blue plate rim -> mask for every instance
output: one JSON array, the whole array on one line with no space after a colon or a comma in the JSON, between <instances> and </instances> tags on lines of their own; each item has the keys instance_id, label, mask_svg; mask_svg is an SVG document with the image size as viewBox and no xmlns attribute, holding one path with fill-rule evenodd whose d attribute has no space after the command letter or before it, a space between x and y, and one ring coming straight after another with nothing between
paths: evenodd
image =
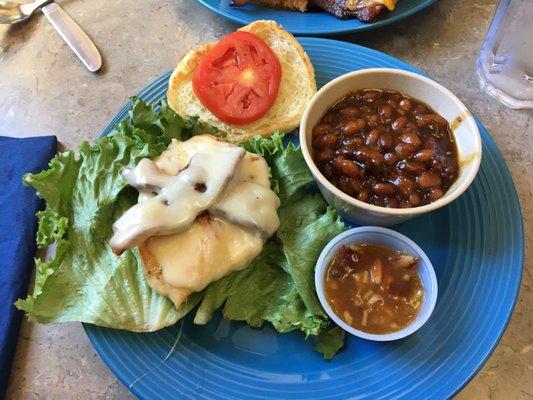
<instances>
[{"instance_id":1,"label":"blue plate rim","mask_svg":"<svg viewBox=\"0 0 533 400\"><path fill-rule=\"evenodd\" d=\"M402 13L396 14L391 17L384 17L375 22L369 23L365 23L359 26L353 26L344 28L304 29L291 29L290 26L284 26L285 29L295 35L304 36L314 36L312 35L326 36L338 34L344 34L375 29L394 23L411 16L434 4L438 0L420 0L420 2ZM247 18L234 16L225 12L214 5L205 0L197 0L200 4L212 12L235 23L242 25L246 25L252 22L253 20ZM349 24L350 20L338 20Z\"/></svg>"},{"instance_id":2,"label":"blue plate rim","mask_svg":"<svg viewBox=\"0 0 533 400\"><path fill-rule=\"evenodd\" d=\"M521 267L520 274L515 290L515 296L513 301L508 310L508 314L504 323L496 339L491 347L486 353L483 359L480 360L476 368L464 379L462 384L450 395L450 399L454 397L466 387L480 371L489 360L499 344L508 327L514 312L518 300L520 295L524 271L525 251L525 235L522 209L515 183L507 164L498 146L494 143L494 145L498 151L496 154L501 160L505 166L505 170L503 171L509 178L513 185L512 195L518 206L518 210L520 217L520 232L522 241L519 254ZM480 120L473 114L477 124L484 127ZM490 140L493 141L492 137L488 131L487 132Z\"/></svg>"},{"instance_id":3,"label":"blue plate rim","mask_svg":"<svg viewBox=\"0 0 533 400\"><path fill-rule=\"evenodd\" d=\"M519 232L522 238L518 256L521 265L519 279L517 279L514 289L515 296L508 309L506 319L502 325L494 342L491 347L487 350L484 356L479 360L475 369L463 378L461 383L450 393L449 398L456 396L480 371L489 359L502 339L503 335L507 329L511 319L519 297L524 270L525 252L525 236L522 207L520 201L513 178L504 157L488 131L477 117L473 114L477 124L485 130L487 136L482 138L483 145L492 145L497 151L493 154L505 165L505 169L500 170L501 173L507 176L512 184L512 193L508 193L518 206L518 211L520 218L519 223ZM353 46L383 58L387 58L409 68L417 73L427 76L425 72L397 58L376 50L355 44L332 39L312 37L298 37L298 41L309 42L307 43L318 42L327 43L332 45L349 46ZM130 109L132 104L131 100L127 100L100 132L98 136L105 136L108 131L118 122L124 119L121 115L125 113ZM142 99L148 95L160 82L168 79L172 71L170 70L150 81L144 88L140 90L136 96ZM103 362L106 366L128 390L138 397L141 397L138 388L134 386L130 388L129 384L120 373L119 369L109 365L101 358ZM88 328L91 324L81 323L90 342L100 357L101 346L88 332Z\"/></svg>"}]
</instances>

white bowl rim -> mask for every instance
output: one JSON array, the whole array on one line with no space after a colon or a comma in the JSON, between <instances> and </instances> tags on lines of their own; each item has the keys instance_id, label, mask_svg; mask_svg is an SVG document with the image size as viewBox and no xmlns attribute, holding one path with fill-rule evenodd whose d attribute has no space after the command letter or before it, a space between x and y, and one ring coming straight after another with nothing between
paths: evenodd
<instances>
[{"instance_id":1,"label":"white bowl rim","mask_svg":"<svg viewBox=\"0 0 533 400\"><path fill-rule=\"evenodd\" d=\"M316 263L314 279L315 279L315 287L320 303L330 318L340 327L347 332L353 335L367 340L384 342L402 339L412 334L422 327L430 318L435 308L438 295L438 284L434 268L428 257L425 253L415 242L404 235L391 229L375 226L364 226L348 230L334 237L323 249ZM362 233L376 233L391 236L396 240L403 242L416 251L416 255L422 260L421 266L424 266L429 276L429 287L432 288L431 295L427 300L428 307L424 314L419 316L411 323L398 331L386 334L374 334L365 332L357 329L349 325L340 318L331 308L325 296L324 289L324 277L325 271L328 265L326 258L330 252L339 242L348 237ZM428 294L425 287L425 295Z\"/></svg>"},{"instance_id":2,"label":"white bowl rim","mask_svg":"<svg viewBox=\"0 0 533 400\"><path fill-rule=\"evenodd\" d=\"M314 177L336 197L354 206L376 213L399 216L408 216L421 214L438 209L452 202L464 193L473 181L479 169L482 156L482 145L481 138L475 118L461 101L449 90L437 82L425 76L413 72L391 68L365 68L344 74L332 80L318 90L308 103L302 116L299 132L300 145L304 158ZM383 73L383 72L417 79L437 88L454 101L465 117L464 122L468 121L473 128L474 142L474 154L480 154L474 161L474 166L463 182L451 192L447 192L444 196L436 201L423 206L407 208L390 208L373 205L359 200L343 192L332 184L320 171L316 166L309 150L305 133L307 129L307 122L311 108L320 96L328 89L353 76L374 73ZM339 95L339 100L349 92Z\"/></svg>"}]
</instances>

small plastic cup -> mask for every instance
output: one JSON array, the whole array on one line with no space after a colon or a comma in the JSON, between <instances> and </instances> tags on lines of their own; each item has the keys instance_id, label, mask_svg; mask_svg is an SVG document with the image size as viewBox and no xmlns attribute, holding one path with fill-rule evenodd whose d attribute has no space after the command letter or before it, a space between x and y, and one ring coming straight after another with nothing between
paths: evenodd
<instances>
[{"instance_id":1,"label":"small plastic cup","mask_svg":"<svg viewBox=\"0 0 533 400\"><path fill-rule=\"evenodd\" d=\"M333 238L322 251L316 265L315 274L315 285L318 297L325 311L334 322L348 333L364 339L376 341L391 341L404 338L415 332L427 322L433 311L436 303L438 290L437 281L433 266L424 251L410 239L403 235L390 229L371 226L365 226L346 231ZM424 296L420 311L414 320L408 325L402 329L392 333L382 334L372 334L357 329L349 325L333 312L325 296L324 288L326 272L334 256L342 245L356 244L359 243L367 243L383 245L399 251L403 251L419 258L418 270L424 289Z\"/></svg>"}]
</instances>

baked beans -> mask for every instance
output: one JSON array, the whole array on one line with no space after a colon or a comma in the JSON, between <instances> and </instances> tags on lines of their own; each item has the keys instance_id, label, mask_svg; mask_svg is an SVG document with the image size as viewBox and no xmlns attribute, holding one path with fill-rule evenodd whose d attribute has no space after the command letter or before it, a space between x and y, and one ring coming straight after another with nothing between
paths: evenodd
<instances>
[{"instance_id":1,"label":"baked beans","mask_svg":"<svg viewBox=\"0 0 533 400\"><path fill-rule=\"evenodd\" d=\"M456 145L448 121L423 103L397 92L374 89L352 91L328 110L313 129L313 149L314 159L319 169L330 182L347 194L357 199L374 205L393 208L407 208L421 206L435 201L442 197L457 178L459 170Z\"/></svg>"}]
</instances>

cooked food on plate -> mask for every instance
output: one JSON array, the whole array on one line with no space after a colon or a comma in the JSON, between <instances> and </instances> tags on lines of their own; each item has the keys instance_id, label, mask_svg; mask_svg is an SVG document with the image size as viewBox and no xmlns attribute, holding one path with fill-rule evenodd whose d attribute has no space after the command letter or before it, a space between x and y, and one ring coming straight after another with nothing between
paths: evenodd
<instances>
[{"instance_id":1,"label":"cooked food on plate","mask_svg":"<svg viewBox=\"0 0 533 400\"><path fill-rule=\"evenodd\" d=\"M305 105L316 90L313 69L306 54L294 38L273 22L258 21L216 43L200 46L187 53L173 73L168 92L169 107L164 101L155 107L133 97L130 118L117 124L111 135L81 145L77 154L69 150L53 159L48 170L24 178L25 183L36 188L48 206L39 215L38 245L42 247L55 243L57 250L52 260L37 262L36 284L32 295L15 303L32 320L44 323L76 321L139 332L154 331L174 324L189 312L194 312L194 323L204 325L219 308L226 319L244 321L255 328L269 322L278 332L301 331L315 342L317 350L330 359L343 345L344 332L332 324L319 303L313 284L313 271L322 247L346 227L321 196L308 190L313 180L299 148L283 141L283 134L275 130L290 131L298 125Z\"/></svg>"},{"instance_id":2,"label":"cooked food on plate","mask_svg":"<svg viewBox=\"0 0 533 400\"><path fill-rule=\"evenodd\" d=\"M315 182L300 149L283 137L299 124L306 104L316 91L313 68L306 53L293 37L272 21L257 21L218 41L195 47L181 59L171 77L166 101L153 106L133 97L128 119L118 123L110 135L81 145L77 154L68 150L52 159L49 170L24 176L24 183L35 188L46 203L46 209L39 214L38 246L56 245L55 255L47 261L38 260L34 293L15 303L31 320L46 323L77 321L118 329L148 333L174 324L191 311L196 325L206 325L218 309L227 320L245 321L254 328L269 322L278 332L301 331L316 344L315 348L328 360L343 347L344 331L332 323L317 297L313 277L318 258L326 243L346 229L342 220L317 191L308 189ZM427 106L399 93L377 90L354 91L333 105L313 128L313 146L318 167L326 177L348 194L373 204L395 207L416 206L438 199L457 177L457 155L447 122ZM369 243L342 247L327 271L326 294L333 310L347 323L368 332L392 332L409 324L418 313L423 296L421 282L415 267L417 258Z\"/></svg>"},{"instance_id":3,"label":"cooked food on plate","mask_svg":"<svg viewBox=\"0 0 533 400\"><path fill-rule=\"evenodd\" d=\"M123 178L139 191L138 203L125 212L113 225L114 234L110 242L114 252L120 254L125 250L139 245L148 282L153 289L171 299L177 307L193 292L200 292L210 283L247 266L261 251L266 240L272 236L279 226L279 219L276 211L281 201L270 188L269 169L263 157L246 151L241 147L228 143L209 135L197 135L184 142L173 139L168 148L153 161L148 158L141 159L135 168L127 168L122 171Z\"/></svg>"},{"instance_id":4,"label":"cooked food on plate","mask_svg":"<svg viewBox=\"0 0 533 400\"><path fill-rule=\"evenodd\" d=\"M342 98L325 113L313 129L313 156L317 166L324 176L339 189L358 200L378 206L394 208L406 208L422 206L440 199L457 179L459 171L457 147L448 121L425 104L398 92L375 89L355 91Z\"/></svg>"},{"instance_id":5,"label":"cooked food on plate","mask_svg":"<svg viewBox=\"0 0 533 400\"><path fill-rule=\"evenodd\" d=\"M404 252L400 252L386 246L372 243L356 243L341 246L328 267L325 277L325 295L330 306L337 316L349 325L357 329L368 333L383 334L399 331L411 323L419 313L424 295L424 290L420 276L417 270L418 258Z\"/></svg>"},{"instance_id":6,"label":"cooked food on plate","mask_svg":"<svg viewBox=\"0 0 533 400\"><path fill-rule=\"evenodd\" d=\"M188 51L178 63L170 79L167 97L170 107L181 117L197 117L200 121L215 127L224 133L227 140L236 143L249 139L255 135L268 136L277 131L290 132L298 126L306 105L317 89L314 74L314 70L309 58L295 38L274 22L261 20L254 22L223 38L217 43L208 43L197 46Z\"/></svg>"},{"instance_id":7,"label":"cooked food on plate","mask_svg":"<svg viewBox=\"0 0 533 400\"><path fill-rule=\"evenodd\" d=\"M356 18L364 22L372 22L380 15L387 11L387 10L392 11L399 0L314 0L317 5L329 12L338 18L343 19Z\"/></svg>"},{"instance_id":8,"label":"cooked food on plate","mask_svg":"<svg viewBox=\"0 0 533 400\"><path fill-rule=\"evenodd\" d=\"M263 5L268 7L299 11L304 12L318 7L332 14L339 19L345 19L356 18L364 22L372 22L377 17L388 10L392 12L399 0L234 0L230 3L235 6L243 6L248 3L254 3Z\"/></svg>"},{"instance_id":9,"label":"cooked food on plate","mask_svg":"<svg viewBox=\"0 0 533 400\"><path fill-rule=\"evenodd\" d=\"M282 9L299 11L303 12L307 11L308 7L313 5L312 0L234 0L230 3L235 6L243 6L248 3L254 3L264 5L269 7Z\"/></svg>"}]
</instances>

